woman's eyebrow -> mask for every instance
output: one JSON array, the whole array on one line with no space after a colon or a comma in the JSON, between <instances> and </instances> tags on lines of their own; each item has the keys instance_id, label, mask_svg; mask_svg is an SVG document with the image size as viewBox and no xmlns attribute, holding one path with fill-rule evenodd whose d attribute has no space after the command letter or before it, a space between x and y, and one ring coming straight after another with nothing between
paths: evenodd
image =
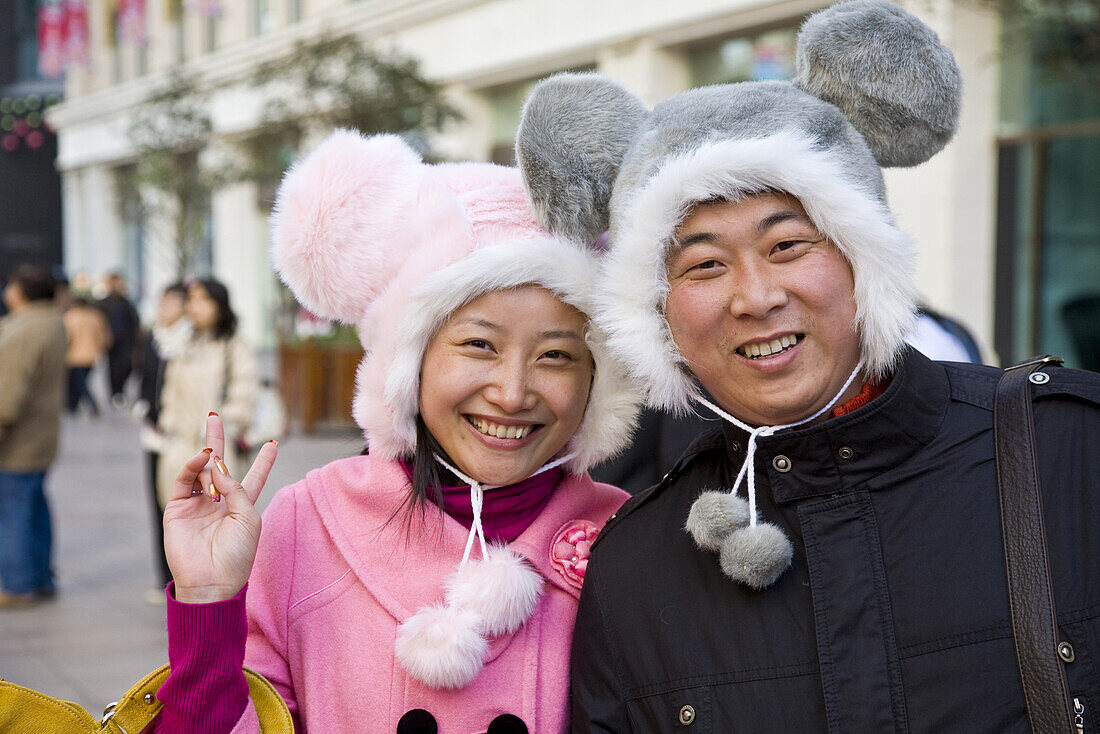
<instances>
[{"instance_id":1,"label":"woman's eyebrow","mask_svg":"<svg viewBox=\"0 0 1100 734\"><path fill-rule=\"evenodd\" d=\"M454 322L453 325L468 325L477 326L494 331L500 331L504 328L502 326L486 319L474 317L466 317Z\"/></svg>"},{"instance_id":2,"label":"woman's eyebrow","mask_svg":"<svg viewBox=\"0 0 1100 734\"><path fill-rule=\"evenodd\" d=\"M539 337L542 339L567 339L582 340L582 337L572 330L547 330L539 333Z\"/></svg>"}]
</instances>

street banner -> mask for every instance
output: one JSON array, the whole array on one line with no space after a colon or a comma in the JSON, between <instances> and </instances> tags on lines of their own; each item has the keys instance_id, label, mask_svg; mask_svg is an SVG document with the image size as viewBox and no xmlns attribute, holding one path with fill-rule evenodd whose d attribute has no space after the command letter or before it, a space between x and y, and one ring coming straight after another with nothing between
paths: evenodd
<instances>
[{"instance_id":1,"label":"street banner","mask_svg":"<svg viewBox=\"0 0 1100 734\"><path fill-rule=\"evenodd\" d=\"M119 0L117 14L117 29L119 41L135 44L145 44L147 40L146 29L146 0Z\"/></svg>"},{"instance_id":2,"label":"street banner","mask_svg":"<svg viewBox=\"0 0 1100 734\"><path fill-rule=\"evenodd\" d=\"M38 68L41 76L56 78L62 76L65 70L65 44L63 16L62 6L55 3L43 3L38 10Z\"/></svg>"},{"instance_id":3,"label":"street banner","mask_svg":"<svg viewBox=\"0 0 1100 734\"><path fill-rule=\"evenodd\" d=\"M85 0L64 0L63 9L64 16L66 61L68 69L75 65L88 66L90 59L90 44L87 5Z\"/></svg>"}]
</instances>

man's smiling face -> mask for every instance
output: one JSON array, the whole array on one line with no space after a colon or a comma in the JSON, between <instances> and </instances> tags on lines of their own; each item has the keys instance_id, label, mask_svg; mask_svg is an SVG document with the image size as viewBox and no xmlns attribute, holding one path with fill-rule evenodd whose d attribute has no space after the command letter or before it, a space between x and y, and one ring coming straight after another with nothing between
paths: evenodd
<instances>
[{"instance_id":1,"label":"man's smiling face","mask_svg":"<svg viewBox=\"0 0 1100 734\"><path fill-rule=\"evenodd\" d=\"M837 248L816 229L797 198L771 193L748 196L740 200L709 202L697 205L677 229L668 261L669 293L666 302L666 315L674 340L692 372L723 408L752 425L788 424L812 415L832 399L860 360L852 269ZM857 378L839 403L859 394L862 382Z\"/></svg>"}]
</instances>

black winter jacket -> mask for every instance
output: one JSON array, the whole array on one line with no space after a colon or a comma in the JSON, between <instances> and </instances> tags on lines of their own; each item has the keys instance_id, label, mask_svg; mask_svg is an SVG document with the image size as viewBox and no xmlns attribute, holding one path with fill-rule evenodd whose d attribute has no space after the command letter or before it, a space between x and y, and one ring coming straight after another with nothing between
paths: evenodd
<instances>
[{"instance_id":1,"label":"black winter jacket","mask_svg":"<svg viewBox=\"0 0 1100 734\"><path fill-rule=\"evenodd\" d=\"M731 425L700 439L658 486L630 500L604 529L594 547L580 603L572 653L573 732L814 733L1029 732L1010 630L993 454L992 407L999 368L934 363L910 349L883 396L849 415L759 440L756 479L760 518L780 525L794 544L794 563L772 587L755 592L724 577L715 554L698 549L683 528L690 506L702 490L730 488L744 454L745 434ZM1100 374L1054 368L1049 383L1032 387L1046 528L1061 638L1074 646L1075 660L1066 666L1071 693L1083 710L1084 731L1100 730L1100 568ZM785 474L772 461L782 454L792 466Z\"/></svg>"}]
</instances>

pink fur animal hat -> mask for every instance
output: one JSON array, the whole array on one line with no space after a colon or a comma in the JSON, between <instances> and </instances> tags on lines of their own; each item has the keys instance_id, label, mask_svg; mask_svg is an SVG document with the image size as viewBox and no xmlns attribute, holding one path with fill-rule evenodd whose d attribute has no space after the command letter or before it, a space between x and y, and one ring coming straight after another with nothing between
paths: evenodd
<instances>
[{"instance_id":1,"label":"pink fur animal hat","mask_svg":"<svg viewBox=\"0 0 1100 734\"><path fill-rule=\"evenodd\" d=\"M517 170L486 163L451 163L428 165L400 138L392 135L363 136L353 131L337 131L287 173L278 194L272 221L272 259L278 274L305 306L322 317L358 325L366 354L358 370L353 416L364 432L371 451L389 458L408 457L414 450L421 358L430 339L450 313L483 293L528 284L540 284L586 315L592 312L593 275L598 267L596 252L551 235L538 225ZM607 356L601 335L590 330L588 340L597 368L584 420L566 449L575 456L566 467L576 474L621 450L627 443L636 413L637 395L621 368Z\"/></svg>"},{"instance_id":2,"label":"pink fur animal hat","mask_svg":"<svg viewBox=\"0 0 1100 734\"><path fill-rule=\"evenodd\" d=\"M586 315L592 313L593 278L598 270L597 253L540 229L516 169L480 163L426 165L398 136L364 137L352 131L337 131L287 173L278 194L272 225L272 259L279 274L306 307L324 317L358 325L366 354L358 370L353 416L364 431L371 453L388 458L410 457L415 449L422 357L435 332L455 310L486 292L532 284L541 285ZM475 516L465 556L441 593L441 603L423 608L400 625L394 656L413 677L434 688L461 688L477 676L488 648L486 638L515 631L527 621L541 592L542 578L511 548L486 544L478 516L483 486L453 467L445 466L470 484ZM623 449L629 438L641 399L622 368L608 356L601 333L590 327L585 337L596 366L583 420L558 461L575 474ZM480 541L481 559L469 558L476 536Z\"/></svg>"}]
</instances>

